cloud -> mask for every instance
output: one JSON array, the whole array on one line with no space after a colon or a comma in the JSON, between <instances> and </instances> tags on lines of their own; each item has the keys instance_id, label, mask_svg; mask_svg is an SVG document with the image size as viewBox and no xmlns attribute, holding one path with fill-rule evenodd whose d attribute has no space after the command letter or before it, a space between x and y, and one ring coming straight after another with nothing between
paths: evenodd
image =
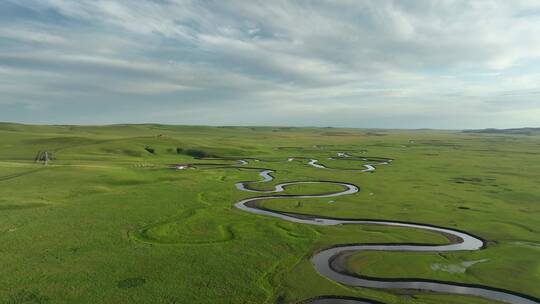
<instances>
[{"instance_id":1,"label":"cloud","mask_svg":"<svg viewBox=\"0 0 540 304\"><path fill-rule=\"evenodd\" d=\"M527 0L511 1L497 0L425 2L421 1L362 0L324 1L160 1L154 0L126 1L8 0L0 4L0 107L0 120L31 121L36 111L40 112L41 122L81 123L157 121L166 123L327 125L362 127L502 127L539 123L530 113L539 112L538 98L540 55L540 2ZM174 113L198 113L188 118ZM87 104L97 105L94 111L86 111Z\"/></svg>"}]
</instances>

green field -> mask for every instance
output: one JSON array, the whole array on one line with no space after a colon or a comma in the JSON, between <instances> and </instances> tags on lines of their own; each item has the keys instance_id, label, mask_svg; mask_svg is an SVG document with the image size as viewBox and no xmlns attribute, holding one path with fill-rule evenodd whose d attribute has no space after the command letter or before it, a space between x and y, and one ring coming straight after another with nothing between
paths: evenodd
<instances>
[{"instance_id":1,"label":"green field","mask_svg":"<svg viewBox=\"0 0 540 304\"><path fill-rule=\"evenodd\" d=\"M416 131L319 128L270 128L145 125L81 126L34 126L3 123L0 129L0 303L294 303L322 295L339 295L367 298L387 303L491 303L478 298L396 290L376 290L343 286L318 275L309 260L314 252L332 245L350 243L446 243L446 239L440 235L413 229L352 225L324 227L309 226L243 212L233 207L236 200L259 195L236 190L234 183L260 179L257 168L275 169L273 182L251 184L256 189L271 189L273 185L289 181L312 180L332 180L353 183L362 189L357 194L333 198L268 200L261 205L269 209L335 217L409 221L461 229L487 240L487 248L476 252L416 253L365 252L353 255L347 262L351 271L374 277L395 278L420 278L485 285L540 297L540 134L499 134L420 130ZM339 152L347 152L352 155L394 158L390 165L380 166L374 174L346 169L361 169L362 162L355 160L329 160ZM286 194L324 193L341 190L339 186L308 184L288 187ZM179 163L220 163L183 170L170 170L169 165ZM50 151L55 158L46 166L34 160L39 151ZM308 165L310 157L333 169L318 169ZM235 159L257 158L241 168ZM191 156L201 152L210 158L198 160Z\"/></svg>"}]
</instances>

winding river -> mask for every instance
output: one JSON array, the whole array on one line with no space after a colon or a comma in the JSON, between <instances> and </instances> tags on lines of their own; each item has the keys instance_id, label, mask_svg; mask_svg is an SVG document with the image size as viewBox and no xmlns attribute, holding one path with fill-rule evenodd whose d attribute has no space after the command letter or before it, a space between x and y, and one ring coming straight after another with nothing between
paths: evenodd
<instances>
[{"instance_id":1,"label":"winding river","mask_svg":"<svg viewBox=\"0 0 540 304\"><path fill-rule=\"evenodd\" d=\"M331 280L350 286L383 289L407 289L459 295L465 295L476 296L505 303L520 304L539 304L540 300L534 297L506 290L479 285L454 283L421 279L385 279L366 277L348 272L345 266L345 262L348 256L359 251L388 251L433 252L466 251L480 250L485 247L484 241L480 238L463 231L424 224L402 222L396 221L339 219L320 216L316 216L275 211L261 207L258 203L264 200L291 198L320 198L342 196L356 193L360 190L356 185L335 181L300 181L277 184L273 190L256 190L250 187L250 184L272 181L273 170L265 169L260 172L261 181L240 182L235 184L238 190L262 193L266 195L243 199L235 204L236 208L251 213L279 218L287 221L304 224L325 226L336 225L379 225L419 229L441 234L450 240L449 244L442 245L420 244L370 244L340 245L317 252L312 256L311 261L318 273ZM343 187L342 191L326 194L296 195L270 194L283 192L287 186L298 184L313 184L316 183L335 184ZM381 303L372 300L326 296L309 300L305 303L327 304L332 303L350 304L367 303ZM373 172L378 165L390 164L391 159L377 158L377 162L366 164L361 172ZM318 169L329 169L325 166L318 163L317 159L310 159L308 164ZM339 154L338 157L351 157L346 154ZM241 165L246 165L248 161L241 161Z\"/></svg>"}]
</instances>

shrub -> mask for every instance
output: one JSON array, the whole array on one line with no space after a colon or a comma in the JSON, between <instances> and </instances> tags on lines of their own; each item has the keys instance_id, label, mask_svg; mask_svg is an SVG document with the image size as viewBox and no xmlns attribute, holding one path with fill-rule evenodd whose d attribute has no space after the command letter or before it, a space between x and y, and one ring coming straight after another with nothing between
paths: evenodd
<instances>
[{"instance_id":1,"label":"shrub","mask_svg":"<svg viewBox=\"0 0 540 304\"><path fill-rule=\"evenodd\" d=\"M199 158L212 157L213 155L203 150L190 148L186 149L179 147L176 148L176 153L179 154L183 154L194 157L195 158Z\"/></svg>"},{"instance_id":2,"label":"shrub","mask_svg":"<svg viewBox=\"0 0 540 304\"><path fill-rule=\"evenodd\" d=\"M118 287L123 289L134 288L142 285L147 281L143 278L140 278L136 277L134 278L129 278L119 281L117 284Z\"/></svg>"},{"instance_id":3,"label":"shrub","mask_svg":"<svg viewBox=\"0 0 540 304\"><path fill-rule=\"evenodd\" d=\"M146 151L152 154L155 154L155 149L151 147L147 146L145 148Z\"/></svg>"},{"instance_id":4,"label":"shrub","mask_svg":"<svg viewBox=\"0 0 540 304\"><path fill-rule=\"evenodd\" d=\"M209 156L206 152L202 150L193 149L189 149L185 151L185 155L186 154L193 157L199 158L203 158Z\"/></svg>"}]
</instances>

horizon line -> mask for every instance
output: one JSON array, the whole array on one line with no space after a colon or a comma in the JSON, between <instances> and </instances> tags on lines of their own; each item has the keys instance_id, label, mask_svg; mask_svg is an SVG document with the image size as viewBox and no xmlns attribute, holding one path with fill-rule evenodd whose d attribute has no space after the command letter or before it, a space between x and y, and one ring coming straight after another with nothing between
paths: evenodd
<instances>
[{"instance_id":1,"label":"horizon line","mask_svg":"<svg viewBox=\"0 0 540 304\"><path fill-rule=\"evenodd\" d=\"M540 129L540 127L532 127L528 126L522 127L498 128L489 127L479 128L462 128L456 129L434 128L425 127L415 128L395 128L373 127L352 127L330 126L320 126L306 125L302 126L282 125L221 125L199 124L184 124L162 123L153 122L131 123L100 123L96 124L50 123L27 123L8 121L0 121L0 124L10 124L36 126L65 126L88 127L124 126L138 126L150 125L169 126L192 127L235 128L300 128L323 129L327 128L340 129L381 130L398 130L419 131L423 130L444 131L456 131L479 130L505 130L528 129Z\"/></svg>"}]
</instances>

